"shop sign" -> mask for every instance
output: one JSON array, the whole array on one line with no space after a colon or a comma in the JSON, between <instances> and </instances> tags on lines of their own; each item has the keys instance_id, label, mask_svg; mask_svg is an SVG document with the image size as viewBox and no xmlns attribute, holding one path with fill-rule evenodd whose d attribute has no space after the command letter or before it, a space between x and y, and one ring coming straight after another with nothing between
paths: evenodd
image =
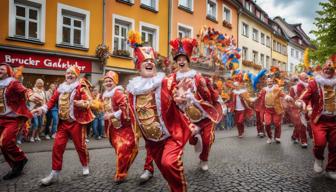
<instances>
[{"instance_id":1,"label":"shop sign","mask_svg":"<svg viewBox=\"0 0 336 192\"><path fill-rule=\"evenodd\" d=\"M33 53L30 54L26 53L21 53L9 51L0 50L0 62L5 62L10 64L13 66L22 66L29 68L47 69L58 70L65 70L74 65L78 67L82 73L88 73L92 72L92 66L91 61L87 60L79 59L68 57L48 55L37 54Z\"/></svg>"}]
</instances>

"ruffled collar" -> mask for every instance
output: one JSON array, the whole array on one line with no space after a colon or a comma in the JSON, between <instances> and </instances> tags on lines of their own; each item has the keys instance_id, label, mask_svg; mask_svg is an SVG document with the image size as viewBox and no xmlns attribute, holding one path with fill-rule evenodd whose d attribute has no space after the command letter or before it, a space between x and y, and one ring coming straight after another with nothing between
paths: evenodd
<instances>
[{"instance_id":1,"label":"ruffled collar","mask_svg":"<svg viewBox=\"0 0 336 192\"><path fill-rule=\"evenodd\" d=\"M246 92L247 90L246 89L242 89L236 90L235 89L232 91L233 93L238 95Z\"/></svg>"},{"instance_id":2,"label":"ruffled collar","mask_svg":"<svg viewBox=\"0 0 336 192\"><path fill-rule=\"evenodd\" d=\"M299 83L303 84L305 88L306 87L309 86L307 85L309 84L301 80L299 80Z\"/></svg>"},{"instance_id":3,"label":"ruffled collar","mask_svg":"<svg viewBox=\"0 0 336 192\"><path fill-rule=\"evenodd\" d=\"M125 89L121 86L117 86L115 87L111 90L109 91L105 91L103 94L103 98L112 97L113 97L114 94L116 90L121 90L122 91Z\"/></svg>"},{"instance_id":4,"label":"ruffled collar","mask_svg":"<svg viewBox=\"0 0 336 192\"><path fill-rule=\"evenodd\" d=\"M193 78L197 73L197 71L196 71L192 69L186 72L182 72L178 71L176 74L176 80L179 81L185 78Z\"/></svg>"},{"instance_id":5,"label":"ruffled collar","mask_svg":"<svg viewBox=\"0 0 336 192\"><path fill-rule=\"evenodd\" d=\"M272 92L276 87L276 85L272 85L272 87L270 87L266 86L265 88L266 92Z\"/></svg>"},{"instance_id":6,"label":"ruffled collar","mask_svg":"<svg viewBox=\"0 0 336 192\"><path fill-rule=\"evenodd\" d=\"M127 91L128 91L134 95L138 95L143 94L155 89L160 86L161 86L162 81L165 77L165 74L161 72L158 72L156 76L149 78L144 78L140 76L134 78L130 80L127 86Z\"/></svg>"},{"instance_id":7,"label":"ruffled collar","mask_svg":"<svg viewBox=\"0 0 336 192\"><path fill-rule=\"evenodd\" d=\"M64 82L61 84L60 85L57 90L59 91L57 92L64 93L70 93L79 85L79 81L77 81L71 84L67 84L66 82Z\"/></svg>"},{"instance_id":8,"label":"ruffled collar","mask_svg":"<svg viewBox=\"0 0 336 192\"><path fill-rule=\"evenodd\" d=\"M8 86L11 82L15 80L15 78L11 77L7 77L6 79L0 80L0 88L4 88Z\"/></svg>"},{"instance_id":9,"label":"ruffled collar","mask_svg":"<svg viewBox=\"0 0 336 192\"><path fill-rule=\"evenodd\" d=\"M331 79L326 78L321 75L317 75L315 78L315 80L319 85L323 86L325 85L334 87L332 86L336 86L336 77L330 78Z\"/></svg>"}]
</instances>

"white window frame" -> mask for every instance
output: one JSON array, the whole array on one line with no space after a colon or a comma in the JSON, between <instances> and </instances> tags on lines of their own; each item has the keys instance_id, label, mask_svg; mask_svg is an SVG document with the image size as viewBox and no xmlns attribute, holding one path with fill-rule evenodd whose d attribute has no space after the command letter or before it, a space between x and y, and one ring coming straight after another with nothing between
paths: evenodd
<instances>
[{"instance_id":1,"label":"white window frame","mask_svg":"<svg viewBox=\"0 0 336 192\"><path fill-rule=\"evenodd\" d=\"M152 31L153 31L153 41L154 47L153 45L154 50L159 51L159 43L160 37L159 39L160 33L160 28L159 26L144 22L140 21L139 26L139 30L141 35L143 31L143 28L146 28Z\"/></svg>"},{"instance_id":2,"label":"white window frame","mask_svg":"<svg viewBox=\"0 0 336 192\"><path fill-rule=\"evenodd\" d=\"M262 32L260 32L260 42L262 45L266 45L265 40L266 42L266 35ZM263 34L263 39L262 37Z\"/></svg>"},{"instance_id":3,"label":"white window frame","mask_svg":"<svg viewBox=\"0 0 336 192\"><path fill-rule=\"evenodd\" d=\"M186 6L182 4L181 5L181 0L179 0L178 3L179 6L182 6L188 8L192 11L194 11L194 0L186 0L190 2L191 6L191 7Z\"/></svg>"},{"instance_id":4,"label":"white window frame","mask_svg":"<svg viewBox=\"0 0 336 192\"><path fill-rule=\"evenodd\" d=\"M256 64L258 64L259 60L258 55L258 51L252 50L252 61Z\"/></svg>"},{"instance_id":5,"label":"white window frame","mask_svg":"<svg viewBox=\"0 0 336 192\"><path fill-rule=\"evenodd\" d=\"M232 9L227 6L228 5L223 4L223 11L222 9L223 17L223 22L224 20L230 23L231 25L232 23ZM230 12L230 20L229 21L225 19L225 13L224 15L225 11L224 13L225 9L228 9Z\"/></svg>"},{"instance_id":6,"label":"white window frame","mask_svg":"<svg viewBox=\"0 0 336 192\"><path fill-rule=\"evenodd\" d=\"M266 55L265 62L265 67L268 68L269 67L270 57L271 56Z\"/></svg>"},{"instance_id":7,"label":"white window frame","mask_svg":"<svg viewBox=\"0 0 336 192\"><path fill-rule=\"evenodd\" d=\"M116 14L112 14L112 53L114 50L114 40L115 28L116 20L120 20L125 22L128 23L129 23L129 30L134 30L135 28L135 21L134 19L123 16ZM133 51L128 45L127 49L130 53L130 56L133 57Z\"/></svg>"},{"instance_id":8,"label":"white window frame","mask_svg":"<svg viewBox=\"0 0 336 192\"><path fill-rule=\"evenodd\" d=\"M246 47L242 47L242 59L244 60L248 60L248 48ZM244 53L244 50L246 50L246 53Z\"/></svg>"},{"instance_id":9,"label":"white window frame","mask_svg":"<svg viewBox=\"0 0 336 192\"><path fill-rule=\"evenodd\" d=\"M206 12L207 16L213 17L213 15L209 15L208 13L209 9L208 11L209 6L208 8L208 2L211 2L215 4L216 5L216 9L215 12L216 10L215 17L214 17L217 21L218 15L217 17L218 13L218 5L217 0L206 0Z\"/></svg>"},{"instance_id":10,"label":"white window frame","mask_svg":"<svg viewBox=\"0 0 336 192\"><path fill-rule=\"evenodd\" d=\"M260 54L260 63L264 68L265 64L265 55L264 54Z\"/></svg>"},{"instance_id":11,"label":"white window frame","mask_svg":"<svg viewBox=\"0 0 336 192\"><path fill-rule=\"evenodd\" d=\"M254 28L252 30L252 39L257 42L259 42L259 33L258 29ZM254 33L256 30L256 34Z\"/></svg>"},{"instance_id":12,"label":"white window frame","mask_svg":"<svg viewBox=\"0 0 336 192\"><path fill-rule=\"evenodd\" d=\"M249 37L249 25L244 22L242 22L242 35L248 37ZM244 25L246 25L247 26L245 34L244 32Z\"/></svg>"},{"instance_id":13,"label":"white window frame","mask_svg":"<svg viewBox=\"0 0 336 192\"><path fill-rule=\"evenodd\" d=\"M65 10L71 12L78 13L84 16L84 21L83 23L84 27L81 27L84 29L81 34L83 39L83 45L81 45L85 48L89 48L90 36L90 11L89 11L79 8L67 5L60 3L58 3L57 8L57 31L56 44L62 44L63 40L62 30L63 24L63 15L62 10Z\"/></svg>"},{"instance_id":14,"label":"white window frame","mask_svg":"<svg viewBox=\"0 0 336 192\"><path fill-rule=\"evenodd\" d=\"M272 44L271 46L272 42L271 37L270 36L266 36L266 46L268 47L272 47Z\"/></svg>"},{"instance_id":15,"label":"white window frame","mask_svg":"<svg viewBox=\"0 0 336 192\"><path fill-rule=\"evenodd\" d=\"M194 27L190 26L180 23L178 23L177 26L177 37L179 37L179 31L180 33L179 27L180 27L184 28L189 29L191 34L190 33L191 36L189 37L193 37L194 33L193 35L193 28Z\"/></svg>"},{"instance_id":16,"label":"white window frame","mask_svg":"<svg viewBox=\"0 0 336 192\"><path fill-rule=\"evenodd\" d=\"M155 1L155 6L154 4L155 7L150 6L144 3L143 4L143 0L141 0L141 4L152 8L156 11L159 11L159 0L152 0L150 1Z\"/></svg>"},{"instance_id":17,"label":"white window frame","mask_svg":"<svg viewBox=\"0 0 336 192\"><path fill-rule=\"evenodd\" d=\"M26 0L26 1L38 4L40 4L41 8L40 6L38 13L37 33L37 40L42 41L40 42L45 42L45 26L46 4L46 0ZM33 7L31 6L25 5L21 3L15 3L15 0L9 0L9 12L8 23L9 21L8 36L11 37L16 37L16 4L18 4L29 7ZM23 38L26 39L30 39L28 38Z\"/></svg>"}]
</instances>

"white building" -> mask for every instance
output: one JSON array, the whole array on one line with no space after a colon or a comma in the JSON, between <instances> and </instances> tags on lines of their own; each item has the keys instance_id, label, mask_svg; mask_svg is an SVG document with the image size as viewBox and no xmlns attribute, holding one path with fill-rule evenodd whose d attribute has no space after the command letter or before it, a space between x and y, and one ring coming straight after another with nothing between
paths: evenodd
<instances>
[{"instance_id":1,"label":"white building","mask_svg":"<svg viewBox=\"0 0 336 192\"><path fill-rule=\"evenodd\" d=\"M294 72L295 71L295 67L300 64L303 63L303 58L304 52L306 48L314 48L309 38L306 34L301 27L301 24L288 24L285 20L285 19L278 16L274 18L274 21L279 24L279 25L282 29L289 40L288 47L288 69L286 69L290 72Z\"/></svg>"}]
</instances>

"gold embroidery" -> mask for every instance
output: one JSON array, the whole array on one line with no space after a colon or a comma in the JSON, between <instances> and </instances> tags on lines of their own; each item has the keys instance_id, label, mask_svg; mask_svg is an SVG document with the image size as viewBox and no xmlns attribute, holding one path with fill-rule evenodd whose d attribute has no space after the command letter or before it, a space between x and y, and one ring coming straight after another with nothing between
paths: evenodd
<instances>
[{"instance_id":1,"label":"gold embroidery","mask_svg":"<svg viewBox=\"0 0 336 192\"><path fill-rule=\"evenodd\" d=\"M70 118L70 93L62 93L61 95L60 93L59 100L59 118L62 120L69 120Z\"/></svg>"},{"instance_id":2,"label":"gold embroidery","mask_svg":"<svg viewBox=\"0 0 336 192\"><path fill-rule=\"evenodd\" d=\"M0 113L5 113L6 109L5 102L5 89L3 88L4 89L0 89Z\"/></svg>"},{"instance_id":3,"label":"gold embroidery","mask_svg":"<svg viewBox=\"0 0 336 192\"><path fill-rule=\"evenodd\" d=\"M273 91L269 92L266 92L265 99L265 106L268 108L272 108L274 107L274 103L276 96Z\"/></svg>"},{"instance_id":4,"label":"gold embroidery","mask_svg":"<svg viewBox=\"0 0 336 192\"><path fill-rule=\"evenodd\" d=\"M194 105L192 104L188 106L185 111L187 116L189 117L192 122L197 122L201 120L202 118L202 112Z\"/></svg>"},{"instance_id":5,"label":"gold embroidery","mask_svg":"<svg viewBox=\"0 0 336 192\"><path fill-rule=\"evenodd\" d=\"M162 138L163 134L156 110L156 107L154 98L154 94L150 93L151 94L146 94L137 96L136 99L136 112L141 125L142 131L144 135L146 138L158 140L158 139Z\"/></svg>"},{"instance_id":6,"label":"gold embroidery","mask_svg":"<svg viewBox=\"0 0 336 192\"><path fill-rule=\"evenodd\" d=\"M103 102L104 104L104 111L106 112L113 113L112 102L112 98L108 97L106 97ZM115 128L120 128L121 126L122 125L120 120L114 117L110 120L109 119L110 124L111 122L113 126Z\"/></svg>"},{"instance_id":7,"label":"gold embroidery","mask_svg":"<svg viewBox=\"0 0 336 192\"><path fill-rule=\"evenodd\" d=\"M336 95L335 88L330 86L325 85L323 90L324 92L324 109L328 112L336 112Z\"/></svg>"}]
</instances>

